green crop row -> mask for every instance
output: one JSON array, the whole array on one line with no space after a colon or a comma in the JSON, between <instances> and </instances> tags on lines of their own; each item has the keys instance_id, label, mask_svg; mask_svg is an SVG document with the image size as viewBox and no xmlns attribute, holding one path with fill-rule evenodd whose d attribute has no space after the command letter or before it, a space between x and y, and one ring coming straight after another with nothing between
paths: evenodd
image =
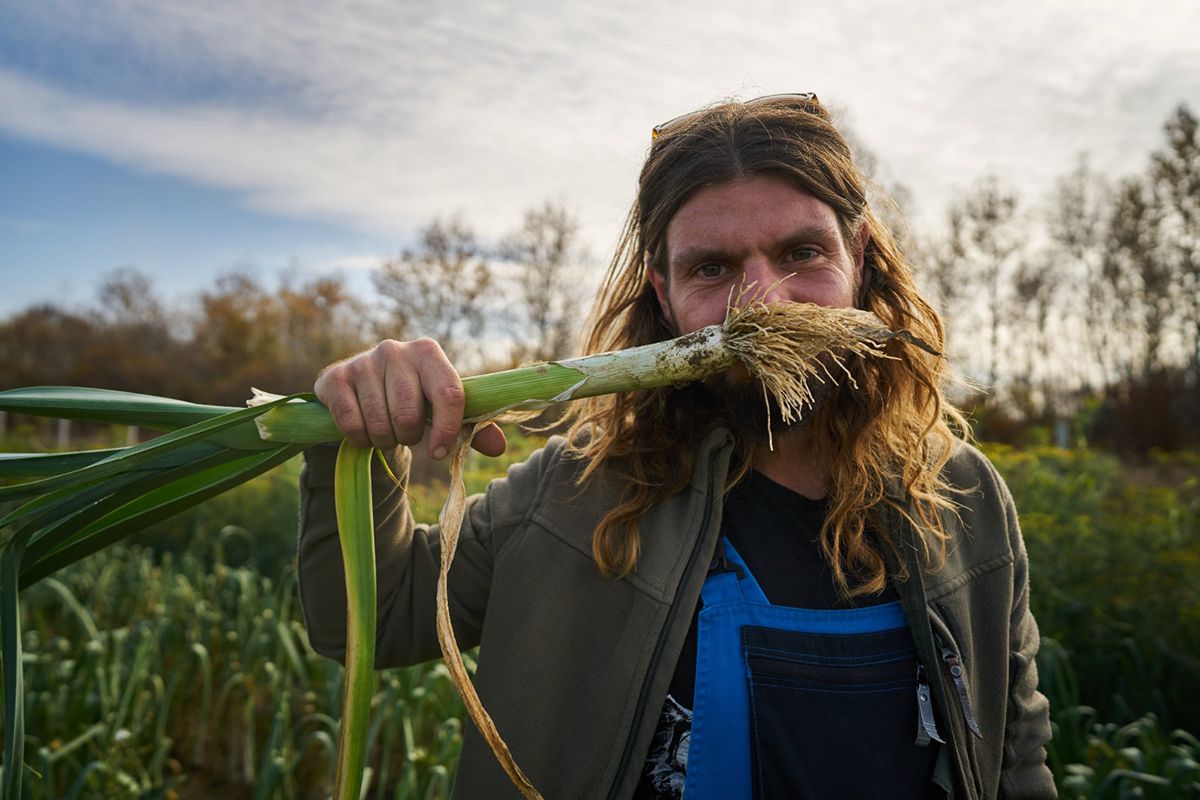
<instances>
[{"instance_id":1,"label":"green crop row","mask_svg":"<svg viewBox=\"0 0 1200 800\"><path fill-rule=\"evenodd\" d=\"M311 798L327 796L332 779L342 668L309 649L299 614L293 567L297 463L292 463L168 524L155 549L115 547L30 588L23 594L27 704L27 798ZM1013 489L1030 553L1034 609L1045 638L1039 660L1042 690L1050 697L1055 735L1048 753L1062 796L1071 798L1200 797L1200 747L1191 732L1200 726L1200 529L1200 458L1194 455L1163 456L1135 471L1096 451L1044 448L1019 450L988 446L986 450ZM461 742L463 708L441 664L380 672L372 711L369 798L445 798ZM474 459L467 470L474 491L536 445L536 439L517 436L505 461ZM417 519L432 520L444 495L437 485L409 488Z\"/></svg>"},{"instance_id":2,"label":"green crop row","mask_svg":"<svg viewBox=\"0 0 1200 800\"><path fill-rule=\"evenodd\" d=\"M30 770L28 798L204 798L313 798L327 796L332 780L342 668L309 649L298 614L293 573L277 583L247 568L226 567L219 555L231 534L227 532L178 557L169 553L156 564L149 550L117 547L39 583L27 592L25 639ZM1064 798L1189 797L1200 791L1200 743L1184 731L1167 731L1152 714L1123 725L1102 722L1094 708L1079 703L1079 682L1064 647L1046 638L1041 655L1042 689L1053 698L1054 737L1048 754ZM370 732L372 754L369 798L445 798L460 748L463 709L443 665L432 664L380 672Z\"/></svg>"},{"instance_id":3,"label":"green crop row","mask_svg":"<svg viewBox=\"0 0 1200 800\"><path fill-rule=\"evenodd\" d=\"M28 799L145 797L315 798L328 796L333 774L342 683L342 667L310 649L300 619L293 571L277 582L246 567L230 568L219 557L231 533L225 531L192 552L164 555L159 564L143 547L112 548L28 589L24 600ZM463 707L441 663L379 672L370 728L370 798L445 798L461 741Z\"/></svg>"},{"instance_id":4,"label":"green crop row","mask_svg":"<svg viewBox=\"0 0 1200 800\"><path fill-rule=\"evenodd\" d=\"M1195 736L1183 730L1165 728L1155 714L1148 713L1122 725L1104 720L1094 707L1080 704L1078 675L1065 648L1054 639L1043 638L1038 658L1040 689L1050 698L1053 736L1047 748L1048 762L1055 776L1060 796L1066 800L1101 800L1105 798L1143 798L1153 800L1200 797L1200 743Z\"/></svg>"}]
</instances>

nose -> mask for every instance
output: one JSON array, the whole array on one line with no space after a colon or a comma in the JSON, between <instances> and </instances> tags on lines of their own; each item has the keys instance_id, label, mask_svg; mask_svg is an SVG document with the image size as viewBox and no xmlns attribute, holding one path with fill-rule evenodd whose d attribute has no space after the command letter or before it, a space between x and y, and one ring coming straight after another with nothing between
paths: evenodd
<instances>
[{"instance_id":1,"label":"nose","mask_svg":"<svg viewBox=\"0 0 1200 800\"><path fill-rule=\"evenodd\" d=\"M743 291L740 303L742 305L758 302L769 304L787 302L789 298L787 283L784 279L789 273L775 265L770 259L756 255L748 259L743 265Z\"/></svg>"}]
</instances>

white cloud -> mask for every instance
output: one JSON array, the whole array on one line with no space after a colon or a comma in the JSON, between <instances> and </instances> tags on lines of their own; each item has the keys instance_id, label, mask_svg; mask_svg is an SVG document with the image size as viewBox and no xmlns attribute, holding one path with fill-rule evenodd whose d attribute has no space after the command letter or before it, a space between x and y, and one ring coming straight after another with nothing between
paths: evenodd
<instances>
[{"instance_id":1,"label":"white cloud","mask_svg":"<svg viewBox=\"0 0 1200 800\"><path fill-rule=\"evenodd\" d=\"M1085 148L1099 168L1124 172L1139 167L1169 109L1182 100L1200 109L1200 4L1179 0L1132 4L1117 2L965 4L945 0L921 5L854 2L841 6L771 2L634 4L631 0L566 8L546 0L512 5L482 2L367 2L348 7L318 2L188 3L113 0L104 4L48 3L24 14L32 31L81 47L124 47L138 66L99 89L45 76L0 69L0 126L18 135L237 192L256 210L340 222L399 241L434 214L459 210L490 234L514 224L520 209L552 196L577 208L594 251L604 254L615 240L653 123L725 96L812 89L847 109L854 125L895 177L910 186L927 216L986 167L1004 172L1017 185L1039 192Z\"/></svg>"}]
</instances>

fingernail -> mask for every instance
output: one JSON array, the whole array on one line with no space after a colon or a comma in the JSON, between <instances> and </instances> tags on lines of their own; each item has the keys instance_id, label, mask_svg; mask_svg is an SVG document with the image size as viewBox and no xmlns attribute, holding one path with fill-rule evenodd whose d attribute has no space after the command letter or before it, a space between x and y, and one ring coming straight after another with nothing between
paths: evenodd
<instances>
[{"instance_id":1,"label":"fingernail","mask_svg":"<svg viewBox=\"0 0 1200 800\"><path fill-rule=\"evenodd\" d=\"M448 452L447 448L444 446L439 446L433 450L432 456L436 460L442 460L447 456Z\"/></svg>"}]
</instances>

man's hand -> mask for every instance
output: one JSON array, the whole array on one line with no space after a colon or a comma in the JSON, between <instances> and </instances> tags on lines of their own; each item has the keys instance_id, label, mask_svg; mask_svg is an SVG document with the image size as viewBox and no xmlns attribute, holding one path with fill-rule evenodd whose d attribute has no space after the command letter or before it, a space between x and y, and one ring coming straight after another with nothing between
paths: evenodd
<instances>
[{"instance_id":1,"label":"man's hand","mask_svg":"<svg viewBox=\"0 0 1200 800\"><path fill-rule=\"evenodd\" d=\"M389 449L399 444L413 446L425 438L427 402L432 410L426 446L430 457L440 460L448 455L463 424L465 394L460 376L435 341L424 338L408 342L384 340L371 349L326 367L317 378L313 389L320 401L328 407L338 428L353 445ZM499 456L506 448L506 440L501 430L494 424L479 431L471 445L484 455Z\"/></svg>"}]
</instances>

